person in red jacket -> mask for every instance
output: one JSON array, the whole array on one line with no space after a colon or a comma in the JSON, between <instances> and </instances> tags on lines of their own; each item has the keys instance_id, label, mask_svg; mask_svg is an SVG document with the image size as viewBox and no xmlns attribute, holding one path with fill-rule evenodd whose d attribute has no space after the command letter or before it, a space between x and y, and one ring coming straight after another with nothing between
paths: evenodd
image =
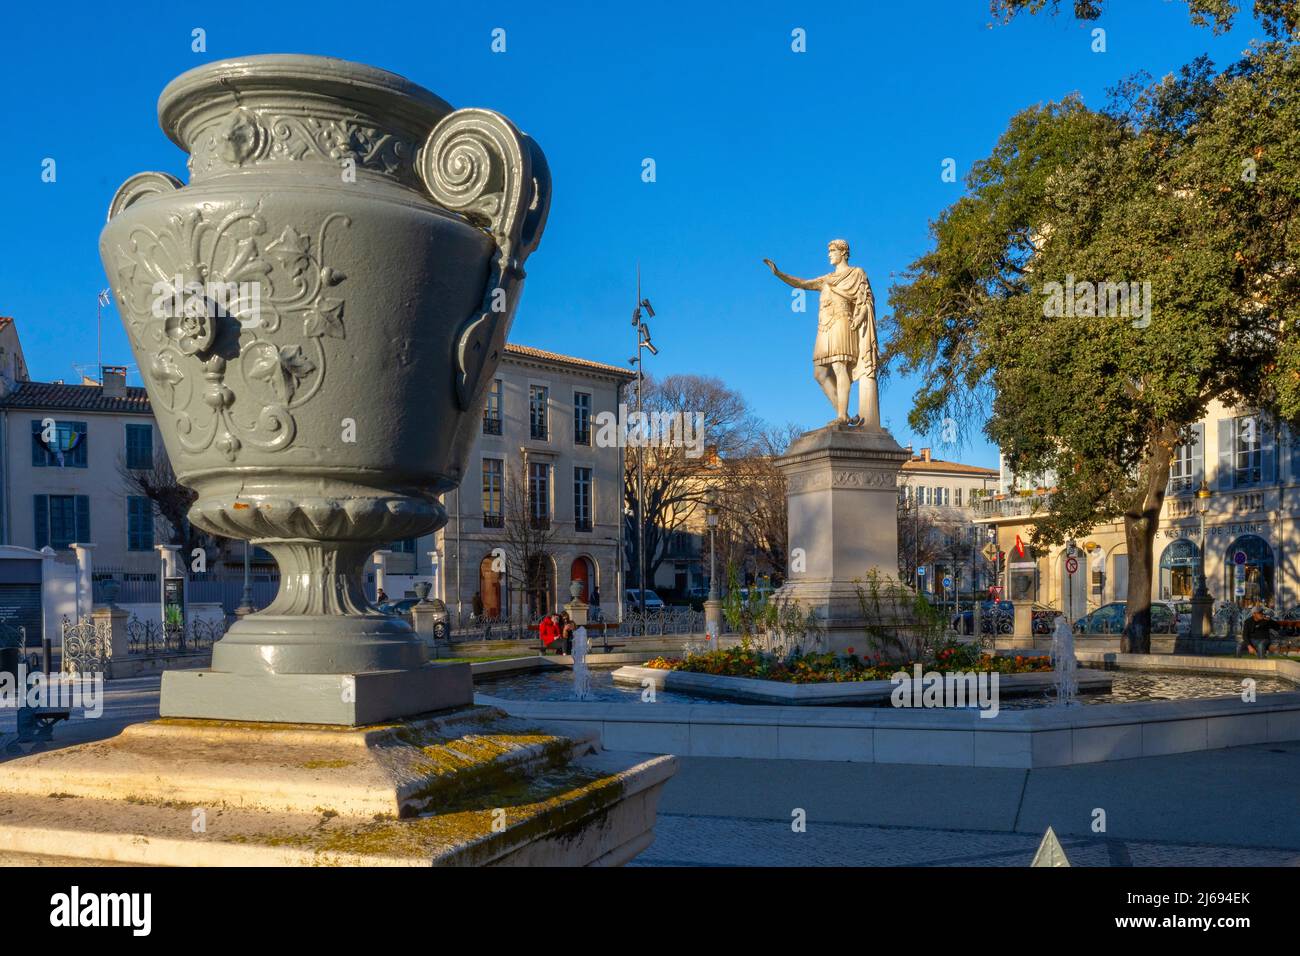
<instances>
[{"instance_id":1,"label":"person in red jacket","mask_svg":"<svg viewBox=\"0 0 1300 956\"><path fill-rule=\"evenodd\" d=\"M543 653L556 641L559 636L559 629L552 615L548 614L541 619L539 626L539 637L543 645Z\"/></svg>"}]
</instances>

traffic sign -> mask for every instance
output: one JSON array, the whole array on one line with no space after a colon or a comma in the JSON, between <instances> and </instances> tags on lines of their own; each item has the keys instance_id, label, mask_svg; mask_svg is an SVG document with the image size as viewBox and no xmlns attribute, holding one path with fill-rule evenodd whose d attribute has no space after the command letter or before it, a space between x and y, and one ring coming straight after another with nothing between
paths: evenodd
<instances>
[{"instance_id":1,"label":"traffic sign","mask_svg":"<svg viewBox=\"0 0 1300 956\"><path fill-rule=\"evenodd\" d=\"M988 543L982 550L982 553L987 560L991 562L997 560L999 553L999 551L996 545L992 543Z\"/></svg>"},{"instance_id":2,"label":"traffic sign","mask_svg":"<svg viewBox=\"0 0 1300 956\"><path fill-rule=\"evenodd\" d=\"M1072 575L1078 571L1078 558L1071 556L1066 558L1065 566L1067 573Z\"/></svg>"},{"instance_id":3,"label":"traffic sign","mask_svg":"<svg viewBox=\"0 0 1300 956\"><path fill-rule=\"evenodd\" d=\"M1241 566L1245 564L1247 560L1247 555L1243 550L1239 550L1234 553L1233 560L1235 565Z\"/></svg>"},{"instance_id":4,"label":"traffic sign","mask_svg":"<svg viewBox=\"0 0 1300 956\"><path fill-rule=\"evenodd\" d=\"M918 567L917 572L917 576L924 577L926 573L926 569L923 567Z\"/></svg>"},{"instance_id":5,"label":"traffic sign","mask_svg":"<svg viewBox=\"0 0 1300 956\"><path fill-rule=\"evenodd\" d=\"M951 588L952 584L952 578L949 576L945 576L942 580L942 586L946 589Z\"/></svg>"}]
</instances>

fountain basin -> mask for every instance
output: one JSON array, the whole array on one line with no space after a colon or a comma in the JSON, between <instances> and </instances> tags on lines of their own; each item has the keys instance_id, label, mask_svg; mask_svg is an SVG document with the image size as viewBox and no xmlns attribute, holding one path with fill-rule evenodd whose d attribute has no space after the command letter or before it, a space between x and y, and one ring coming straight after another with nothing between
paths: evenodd
<instances>
[{"instance_id":1,"label":"fountain basin","mask_svg":"<svg viewBox=\"0 0 1300 956\"><path fill-rule=\"evenodd\" d=\"M878 707L776 706L737 703L669 704L508 700L477 692L476 700L518 716L596 734L607 749L686 755L1023 768L1060 766L1300 739L1300 691L1262 693L1252 702L1243 701L1240 696L1021 710L1004 709L991 719L971 710ZM1213 669L1242 676L1275 677L1300 686L1300 662L1276 659L1265 661L1158 655L1160 670L1199 673ZM1079 661L1120 669L1154 667L1150 655L1098 654L1098 660Z\"/></svg>"},{"instance_id":2,"label":"fountain basin","mask_svg":"<svg viewBox=\"0 0 1300 956\"><path fill-rule=\"evenodd\" d=\"M808 683L799 684L740 677L722 676L639 666L623 666L614 671L613 679L616 684L645 687L647 682L658 690L676 691L707 697L792 706L816 706L888 703L898 685L891 680ZM1014 696L1041 694L1055 686L1055 674L1050 672L999 675L999 695ZM1079 693L1103 693L1110 690L1114 680L1113 674L1104 671L1081 669L1078 673Z\"/></svg>"}]
</instances>

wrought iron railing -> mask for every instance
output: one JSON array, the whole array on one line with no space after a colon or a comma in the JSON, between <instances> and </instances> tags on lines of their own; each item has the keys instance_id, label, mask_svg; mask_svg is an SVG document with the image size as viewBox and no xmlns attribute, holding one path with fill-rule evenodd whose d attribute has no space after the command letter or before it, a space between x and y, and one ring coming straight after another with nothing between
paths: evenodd
<instances>
[{"instance_id":1,"label":"wrought iron railing","mask_svg":"<svg viewBox=\"0 0 1300 956\"><path fill-rule=\"evenodd\" d=\"M209 652L215 642L225 635L226 625L224 620L199 618L189 621L184 629L178 624L164 624L158 620L143 620L133 616L127 625L129 655L156 656L191 653L197 654Z\"/></svg>"},{"instance_id":2,"label":"wrought iron railing","mask_svg":"<svg viewBox=\"0 0 1300 956\"><path fill-rule=\"evenodd\" d=\"M84 619L74 623L65 618L62 623L62 643L61 652L62 670L67 673L80 674L102 673L106 669L111 649L111 633L108 621Z\"/></svg>"}]
</instances>

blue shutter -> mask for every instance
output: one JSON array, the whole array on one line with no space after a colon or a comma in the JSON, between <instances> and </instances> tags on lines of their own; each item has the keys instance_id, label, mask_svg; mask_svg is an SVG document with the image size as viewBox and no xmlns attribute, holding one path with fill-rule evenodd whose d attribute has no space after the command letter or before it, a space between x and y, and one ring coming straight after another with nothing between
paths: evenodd
<instances>
[{"instance_id":1,"label":"blue shutter","mask_svg":"<svg viewBox=\"0 0 1300 956\"><path fill-rule=\"evenodd\" d=\"M1283 432L1286 442L1289 447L1289 456L1290 466L1289 478L1292 483L1300 483L1300 436L1295 428L1289 425L1284 425ZM1279 462L1282 457L1281 449L1279 449Z\"/></svg>"},{"instance_id":2,"label":"blue shutter","mask_svg":"<svg viewBox=\"0 0 1300 956\"><path fill-rule=\"evenodd\" d=\"M1217 488L1222 491L1233 489L1233 452L1235 432L1235 419L1219 419L1217 431L1218 459Z\"/></svg>"},{"instance_id":3,"label":"blue shutter","mask_svg":"<svg viewBox=\"0 0 1300 956\"><path fill-rule=\"evenodd\" d=\"M1205 476L1205 422L1198 422L1193 427L1193 445L1191 453L1191 479L1193 491L1199 487Z\"/></svg>"},{"instance_id":4,"label":"blue shutter","mask_svg":"<svg viewBox=\"0 0 1300 956\"><path fill-rule=\"evenodd\" d=\"M76 495L75 500L76 543L91 543L89 496L84 495Z\"/></svg>"},{"instance_id":5,"label":"blue shutter","mask_svg":"<svg viewBox=\"0 0 1300 956\"><path fill-rule=\"evenodd\" d=\"M1277 433L1276 424L1272 418L1261 413L1256 416L1259 429L1259 438L1261 449L1261 484L1266 485L1276 483L1277 477L1276 437Z\"/></svg>"},{"instance_id":6,"label":"blue shutter","mask_svg":"<svg viewBox=\"0 0 1300 956\"><path fill-rule=\"evenodd\" d=\"M49 545L49 518L48 495L34 495L35 549L39 550Z\"/></svg>"},{"instance_id":7,"label":"blue shutter","mask_svg":"<svg viewBox=\"0 0 1300 956\"><path fill-rule=\"evenodd\" d=\"M74 439L75 443L69 462L73 467L88 467L88 427L86 422L73 422L71 429L72 433L78 437Z\"/></svg>"},{"instance_id":8,"label":"blue shutter","mask_svg":"<svg viewBox=\"0 0 1300 956\"><path fill-rule=\"evenodd\" d=\"M43 429L40 420L32 420L32 466L37 467L46 467L48 455L44 442L41 437Z\"/></svg>"}]
</instances>

